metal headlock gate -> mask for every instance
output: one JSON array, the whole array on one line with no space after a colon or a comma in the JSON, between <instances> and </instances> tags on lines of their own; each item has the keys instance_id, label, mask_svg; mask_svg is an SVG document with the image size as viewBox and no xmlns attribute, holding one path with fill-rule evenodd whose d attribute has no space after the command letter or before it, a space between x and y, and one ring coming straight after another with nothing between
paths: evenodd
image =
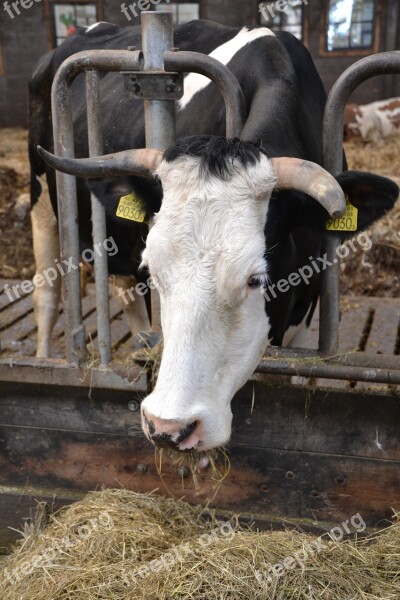
<instances>
[{"instance_id":1,"label":"metal headlock gate","mask_svg":"<svg viewBox=\"0 0 400 600\"><path fill-rule=\"evenodd\" d=\"M175 143L175 102L183 96L183 73L194 72L204 75L215 83L223 96L226 108L226 137L240 137L245 115L245 102L240 84L230 70L215 59L201 53L182 51L173 48L173 28L171 12L142 12L142 51L132 47L126 50L98 50L79 52L66 59L57 71L52 88L52 108L55 155L66 158L74 158L74 145L71 85L78 74L85 72L89 151L90 157L102 155L99 73L117 71L124 74L126 92L132 98L144 100L146 146L163 150ZM387 355L374 355L354 352L343 356L338 355L339 315L339 259L331 267L322 272L319 343L319 350L269 348L256 371L262 373L349 380L400 385L400 358ZM4 369L10 362L0 358L0 380L11 381L21 376L25 382L76 385L78 368L81 372L83 386L86 377L85 364L87 358L85 328L82 317L79 270L71 270L63 279L63 300L65 324L66 359L13 359L11 372ZM324 167L335 176L342 172L343 115L345 105L354 89L365 80L377 75L400 73L400 51L382 53L362 59L346 70L333 87L326 105L323 136ZM91 386L112 389L144 391L148 388L146 375L134 365L129 373L123 369L106 368L111 362L111 346L107 254L95 253L96 297L100 367L90 369ZM61 258L80 264L76 177L56 171L57 183ZM92 194L93 244L102 243L106 236L105 210ZM326 235L324 252L331 263L340 244L339 236ZM152 328L160 332L160 311L158 293L152 292ZM110 176L120 174L110 167L104 174Z\"/></svg>"}]
</instances>

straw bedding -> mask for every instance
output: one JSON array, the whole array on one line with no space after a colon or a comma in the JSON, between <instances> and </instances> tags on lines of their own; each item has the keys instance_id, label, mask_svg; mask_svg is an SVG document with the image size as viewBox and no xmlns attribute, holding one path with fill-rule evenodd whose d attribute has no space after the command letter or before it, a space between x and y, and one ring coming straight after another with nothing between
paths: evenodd
<instances>
[{"instance_id":1,"label":"straw bedding","mask_svg":"<svg viewBox=\"0 0 400 600\"><path fill-rule=\"evenodd\" d=\"M40 504L34 524L25 528L23 538L5 562L0 577L1 597L7 600L231 600L247 599L290 600L296 599L351 600L400 600L400 521L368 539L337 542L324 535L321 552L310 553L310 544L316 545L316 537L296 531L272 532L263 533L239 526L235 517L224 523L211 514L205 519L201 509L176 500L160 498L151 494L143 495L121 490L108 490L89 494L81 501L50 517L50 522L44 527L43 508ZM268 579L262 572L305 549L310 555L306 561Z\"/></svg>"}]
</instances>

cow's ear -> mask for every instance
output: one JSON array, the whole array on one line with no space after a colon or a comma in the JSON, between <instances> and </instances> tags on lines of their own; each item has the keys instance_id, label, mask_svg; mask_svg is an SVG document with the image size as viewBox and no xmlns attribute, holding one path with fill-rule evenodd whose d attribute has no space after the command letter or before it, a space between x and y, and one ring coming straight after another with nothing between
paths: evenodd
<instances>
[{"instance_id":1,"label":"cow's ear","mask_svg":"<svg viewBox=\"0 0 400 600\"><path fill-rule=\"evenodd\" d=\"M361 231L366 229L374 222L383 216L392 209L399 195L399 187L391 180L385 177L357 171L347 171L336 177L337 180L347 196L350 203L357 208L358 212L357 219L357 231ZM354 235L354 231L350 232L338 232L344 240L345 239Z\"/></svg>"}]
</instances>

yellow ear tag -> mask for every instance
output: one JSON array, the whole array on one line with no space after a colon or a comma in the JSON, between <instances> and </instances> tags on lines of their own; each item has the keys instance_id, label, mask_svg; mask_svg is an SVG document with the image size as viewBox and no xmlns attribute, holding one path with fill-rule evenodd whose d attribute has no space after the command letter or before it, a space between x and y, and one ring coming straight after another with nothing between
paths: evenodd
<instances>
[{"instance_id":1,"label":"yellow ear tag","mask_svg":"<svg viewBox=\"0 0 400 600\"><path fill-rule=\"evenodd\" d=\"M133 192L128 195L121 197L119 201L116 213L116 216L129 220L141 223L145 222L146 218L146 213L143 209L142 203L138 197Z\"/></svg>"},{"instance_id":2,"label":"yellow ear tag","mask_svg":"<svg viewBox=\"0 0 400 600\"><path fill-rule=\"evenodd\" d=\"M346 208L345 212L342 217L336 218L329 218L326 227L327 230L334 231L356 231L358 222L358 209L350 203L348 196L346 194Z\"/></svg>"}]
</instances>

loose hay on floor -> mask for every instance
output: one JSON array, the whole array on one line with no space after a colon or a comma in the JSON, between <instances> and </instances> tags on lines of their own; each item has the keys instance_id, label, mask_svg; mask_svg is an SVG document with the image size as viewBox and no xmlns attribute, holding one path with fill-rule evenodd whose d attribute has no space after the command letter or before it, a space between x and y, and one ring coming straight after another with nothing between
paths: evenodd
<instances>
[{"instance_id":1,"label":"loose hay on floor","mask_svg":"<svg viewBox=\"0 0 400 600\"><path fill-rule=\"evenodd\" d=\"M0 577L1 597L7 600L226 600L247 599L289 600L298 599L351 600L399 600L400 594L400 522L369 539L336 543L329 543L329 537L323 537L325 547L320 553L304 562L303 569L298 565L270 581L256 572L263 571L300 551L317 538L294 531L260 533L239 527L235 518L223 525L212 514L209 520L202 518L201 509L183 502L119 490L108 490L88 494L85 499L51 517L49 525L44 529L40 523L25 531L24 537L4 565Z\"/></svg>"}]
</instances>

